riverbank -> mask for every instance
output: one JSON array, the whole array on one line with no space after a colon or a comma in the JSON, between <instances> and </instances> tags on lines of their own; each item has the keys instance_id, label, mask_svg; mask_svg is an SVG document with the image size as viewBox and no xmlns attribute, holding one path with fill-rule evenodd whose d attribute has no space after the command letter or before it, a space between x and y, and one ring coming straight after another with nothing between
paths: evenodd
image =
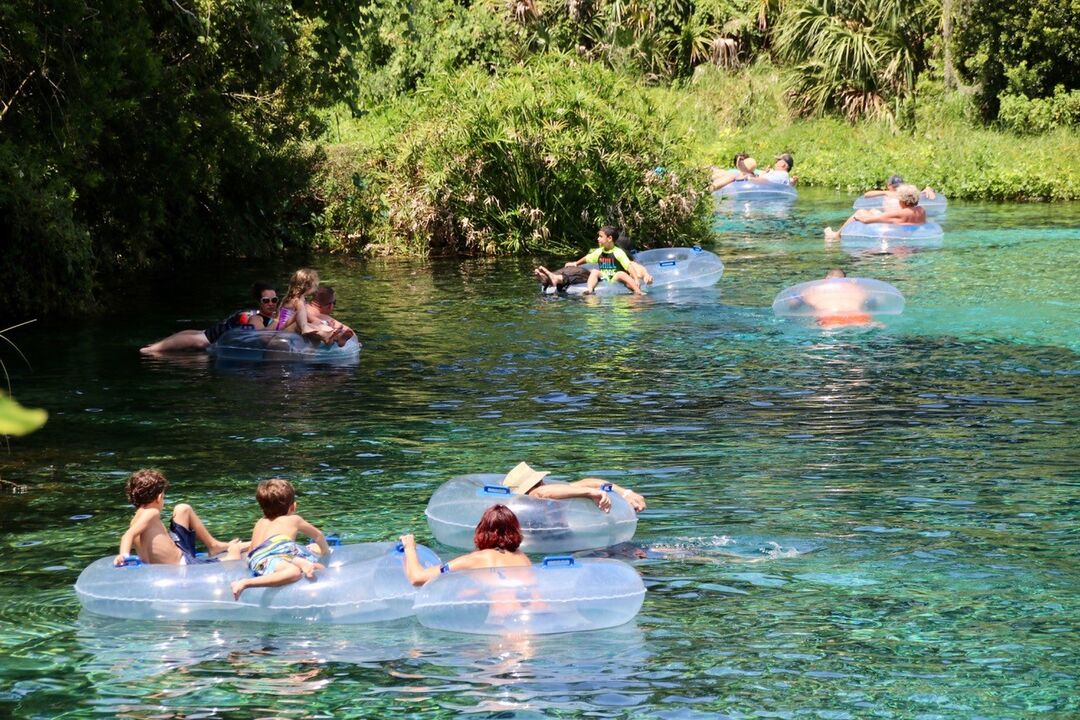
<instances>
[{"instance_id":1,"label":"riverbank","mask_svg":"<svg viewBox=\"0 0 1080 720\"><path fill-rule=\"evenodd\" d=\"M880 186L888 175L898 173L918 185L930 184L957 200L1063 201L1080 199L1080 167L1068 161L1080 142L1080 131L1063 129L1041 135L1021 136L972 123L966 116L970 111L964 97L945 94L931 82L920 89L914 130L900 130L883 122L848 123L834 118L797 118L792 115L779 71L767 67L739 74L710 70L684 90L663 90L679 108L677 116L683 119L685 130L695 136L694 156L704 162L727 163L735 152L748 151L769 163L778 152L793 153L800 184L858 193Z\"/></svg>"},{"instance_id":2,"label":"riverbank","mask_svg":"<svg viewBox=\"0 0 1080 720\"><path fill-rule=\"evenodd\" d=\"M767 65L736 73L710 69L683 85L656 87L586 64L547 63L493 79L473 72L439 82L435 87L356 119L342 110L331 115L318 193L325 204L317 246L323 251L391 255L419 255L453 249L470 253L497 254L566 250L590 222L597 224L604 207L627 205L619 210L639 234L690 242L702 239L711 204L701 192L709 164L727 165L735 152L748 151L764 163L780 152L792 152L800 185L858 193L878 186L894 172L919 185L932 185L954 199L1038 201L1080 200L1080 168L1064 161L1080 142L1080 132L1061 130L1037 136L1021 136L980 126L966 119L966 101L927 84L920 92L914 131L900 130L884 122L847 123L833 118L799 118L792 115L780 71ZM617 109L594 117L566 110L572 103ZM490 108L519 106L521 111L495 123ZM654 165L673 171L658 186ZM482 108L487 135L473 131ZM617 182L601 182L612 171L622 176ZM627 202L625 187L641 190ZM589 201L590 193L603 195L602 202ZM472 177L455 178L467 166ZM532 91L540 83L543 97Z\"/></svg>"}]
</instances>

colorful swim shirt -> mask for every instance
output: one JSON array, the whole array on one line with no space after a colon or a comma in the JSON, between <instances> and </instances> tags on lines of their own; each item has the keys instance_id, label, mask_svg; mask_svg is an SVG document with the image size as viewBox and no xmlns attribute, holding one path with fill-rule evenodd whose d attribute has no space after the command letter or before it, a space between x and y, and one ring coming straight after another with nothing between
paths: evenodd
<instances>
[{"instance_id":1,"label":"colorful swim shirt","mask_svg":"<svg viewBox=\"0 0 1080 720\"><path fill-rule=\"evenodd\" d=\"M609 251L604 250L602 247L598 247L586 255L586 262L592 262L597 263L602 277L606 281L610 281L621 265L623 270L629 271L630 259L621 248L615 247Z\"/></svg>"}]
</instances>

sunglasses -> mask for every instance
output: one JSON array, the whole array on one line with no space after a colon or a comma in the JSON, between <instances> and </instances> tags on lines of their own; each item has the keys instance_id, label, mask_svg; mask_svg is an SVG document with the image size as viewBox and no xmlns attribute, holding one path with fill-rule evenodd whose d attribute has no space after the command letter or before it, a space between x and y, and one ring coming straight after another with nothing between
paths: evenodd
<instances>
[{"instance_id":1,"label":"sunglasses","mask_svg":"<svg viewBox=\"0 0 1080 720\"><path fill-rule=\"evenodd\" d=\"M260 302L263 304L277 304L279 299L280 298L276 297L268 297L260 298Z\"/></svg>"}]
</instances>

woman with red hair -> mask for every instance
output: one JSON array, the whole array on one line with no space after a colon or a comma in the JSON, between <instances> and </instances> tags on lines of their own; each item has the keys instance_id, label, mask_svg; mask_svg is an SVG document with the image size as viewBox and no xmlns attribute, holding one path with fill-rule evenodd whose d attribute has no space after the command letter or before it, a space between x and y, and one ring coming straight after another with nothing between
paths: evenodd
<instances>
[{"instance_id":1,"label":"woman with red hair","mask_svg":"<svg viewBox=\"0 0 1080 720\"><path fill-rule=\"evenodd\" d=\"M411 534L403 535L401 539L405 554L405 575L414 586L422 586L446 572L474 569L523 566L531 565L529 558L518 549L522 540L520 525L516 515L506 505L496 504L485 511L477 525L474 535L474 544L477 550L469 554L453 559L439 567L423 567L416 552L415 537Z\"/></svg>"}]
</instances>

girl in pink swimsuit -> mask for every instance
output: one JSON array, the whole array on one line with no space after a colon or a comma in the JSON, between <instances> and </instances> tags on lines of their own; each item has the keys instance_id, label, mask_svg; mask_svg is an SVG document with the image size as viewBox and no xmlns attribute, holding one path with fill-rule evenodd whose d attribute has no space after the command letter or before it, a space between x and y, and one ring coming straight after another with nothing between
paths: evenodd
<instances>
[{"instance_id":1,"label":"girl in pink swimsuit","mask_svg":"<svg viewBox=\"0 0 1080 720\"><path fill-rule=\"evenodd\" d=\"M294 273L290 279L289 286L284 298L279 307L278 320L274 330L291 330L306 336L316 336L323 341L327 342L332 331L328 326L319 326L310 322L306 309L305 297L312 293L318 288L319 278L315 269L303 268Z\"/></svg>"}]
</instances>

